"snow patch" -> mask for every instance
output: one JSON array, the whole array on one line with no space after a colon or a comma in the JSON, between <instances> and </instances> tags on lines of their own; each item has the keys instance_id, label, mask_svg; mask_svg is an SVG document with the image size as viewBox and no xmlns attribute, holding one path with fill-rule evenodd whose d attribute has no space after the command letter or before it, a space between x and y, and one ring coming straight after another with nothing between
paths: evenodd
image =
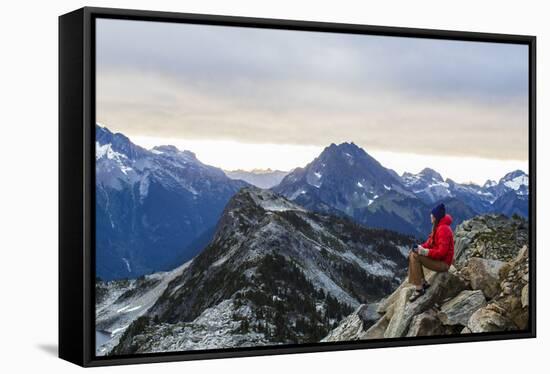
<instances>
[{"instance_id":1,"label":"snow patch","mask_svg":"<svg viewBox=\"0 0 550 374\"><path fill-rule=\"evenodd\" d=\"M98 160L104 157L113 160L127 159L127 156L121 153L117 152L112 149L112 145L113 144L109 143L102 145L96 141L96 160Z\"/></svg>"},{"instance_id":2,"label":"snow patch","mask_svg":"<svg viewBox=\"0 0 550 374\"><path fill-rule=\"evenodd\" d=\"M347 259L357 264L367 272L374 275L388 277L393 277L393 272L386 267L382 265L382 263L377 262L373 262L369 263L355 255L353 252L347 251L341 255Z\"/></svg>"},{"instance_id":3,"label":"snow patch","mask_svg":"<svg viewBox=\"0 0 550 374\"><path fill-rule=\"evenodd\" d=\"M303 189L298 189L290 195L289 199L292 200L294 200L300 195L308 193Z\"/></svg>"},{"instance_id":4,"label":"snow patch","mask_svg":"<svg viewBox=\"0 0 550 374\"><path fill-rule=\"evenodd\" d=\"M397 248L404 257L408 257L410 249L406 246L397 246Z\"/></svg>"},{"instance_id":5,"label":"snow patch","mask_svg":"<svg viewBox=\"0 0 550 374\"><path fill-rule=\"evenodd\" d=\"M127 306L121 308L116 311L116 313L128 313L134 311L135 311L141 308L141 305L140 305L133 307L131 305L127 305Z\"/></svg>"},{"instance_id":6,"label":"snow patch","mask_svg":"<svg viewBox=\"0 0 550 374\"><path fill-rule=\"evenodd\" d=\"M131 267L130 264L127 258L122 258L122 259L124 262L126 266L129 273L131 273L132 269L131 271Z\"/></svg>"},{"instance_id":7,"label":"snow patch","mask_svg":"<svg viewBox=\"0 0 550 374\"><path fill-rule=\"evenodd\" d=\"M528 186L529 181L528 176L524 175L521 175L517 177L505 182L504 183L505 186L512 189L516 191L520 189L523 186Z\"/></svg>"},{"instance_id":8,"label":"snow patch","mask_svg":"<svg viewBox=\"0 0 550 374\"><path fill-rule=\"evenodd\" d=\"M126 326L123 326L119 328L114 329L111 333L111 336L115 336L116 335L120 332L124 331L129 325L124 325Z\"/></svg>"},{"instance_id":9,"label":"snow patch","mask_svg":"<svg viewBox=\"0 0 550 374\"><path fill-rule=\"evenodd\" d=\"M256 205L261 206L264 210L278 212L286 211L290 210L299 211L304 211L304 209L287 200L286 199L267 190L259 190L250 193L251 198L253 199Z\"/></svg>"}]
</instances>

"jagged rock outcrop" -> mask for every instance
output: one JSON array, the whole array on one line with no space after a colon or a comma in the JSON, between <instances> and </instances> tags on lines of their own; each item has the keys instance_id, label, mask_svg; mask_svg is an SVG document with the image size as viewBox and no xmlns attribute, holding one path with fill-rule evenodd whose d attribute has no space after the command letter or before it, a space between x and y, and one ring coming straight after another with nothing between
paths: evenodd
<instances>
[{"instance_id":1,"label":"jagged rock outcrop","mask_svg":"<svg viewBox=\"0 0 550 374\"><path fill-rule=\"evenodd\" d=\"M332 341L332 337L340 337L341 340L358 340L362 339L365 331L364 329L363 310L368 307L364 304L356 309L352 314L347 317L339 324L337 328L331 331L329 335L321 341Z\"/></svg>"},{"instance_id":2,"label":"jagged rock outcrop","mask_svg":"<svg viewBox=\"0 0 550 374\"><path fill-rule=\"evenodd\" d=\"M342 323L326 337L324 341L355 340L438 335L520 330L526 329L529 324L529 252L527 244L527 223L519 217L507 218L503 216L488 215L465 222L455 235L455 247L460 246L460 260L446 273L426 272L426 277L431 286L424 295L413 302L408 301L415 288L405 281L391 294L379 302L376 310L380 317L378 321L369 328L361 330L360 323L353 324L354 331L352 335ZM346 318L348 322L360 317L357 312ZM523 245L517 248L518 243Z\"/></svg>"},{"instance_id":3,"label":"jagged rock outcrop","mask_svg":"<svg viewBox=\"0 0 550 374\"><path fill-rule=\"evenodd\" d=\"M507 331L517 329L509 318L505 316L504 310L495 303L491 303L485 307L478 309L471 317L468 322L467 327L470 332L475 333L486 332Z\"/></svg>"},{"instance_id":4,"label":"jagged rock outcrop","mask_svg":"<svg viewBox=\"0 0 550 374\"><path fill-rule=\"evenodd\" d=\"M526 219L514 215L511 219L503 215L488 214L479 216L460 224L455 231L455 267L460 268L466 265L469 258L476 257L504 261L510 261L516 257L519 251L523 246L528 244L528 225Z\"/></svg>"},{"instance_id":5,"label":"jagged rock outcrop","mask_svg":"<svg viewBox=\"0 0 550 374\"><path fill-rule=\"evenodd\" d=\"M442 306L438 316L442 323L446 325L461 325L466 326L472 314L482 307L486 305L486 301L485 296L481 290L464 290L458 295L444 304Z\"/></svg>"},{"instance_id":6,"label":"jagged rock outcrop","mask_svg":"<svg viewBox=\"0 0 550 374\"><path fill-rule=\"evenodd\" d=\"M412 320L407 334L406 336L410 337L419 336L428 336L439 335L444 334L445 328L442 323L440 319L438 318L437 313L433 308L427 311L415 316Z\"/></svg>"},{"instance_id":7,"label":"jagged rock outcrop","mask_svg":"<svg viewBox=\"0 0 550 374\"><path fill-rule=\"evenodd\" d=\"M412 286L402 289L398 298L392 309L392 315L387 328L384 334L385 338L401 337L406 335L412 318L417 315L436 305L440 304L445 300L453 297L466 288L467 284L454 272L450 272L436 274L431 278L432 286L427 290L425 294L413 302L409 302L409 298L414 290Z\"/></svg>"}]
</instances>

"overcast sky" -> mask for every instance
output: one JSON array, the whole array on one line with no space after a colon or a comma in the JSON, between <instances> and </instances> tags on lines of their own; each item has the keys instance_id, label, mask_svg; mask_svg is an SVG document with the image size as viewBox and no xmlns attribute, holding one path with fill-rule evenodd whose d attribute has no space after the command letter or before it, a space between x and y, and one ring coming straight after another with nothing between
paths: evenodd
<instances>
[{"instance_id":1,"label":"overcast sky","mask_svg":"<svg viewBox=\"0 0 550 374\"><path fill-rule=\"evenodd\" d=\"M264 167L287 169L303 165L330 143L352 141L400 172L407 170L414 171L427 161L445 167L440 172L445 176L480 182L488 177L497 178L510 167L528 168L528 47L524 45L500 44L245 28L99 19L97 27L97 120L113 130L122 132L146 146L168 142L183 147L191 147L203 161L230 169ZM472 166L486 163L490 170L470 176L464 170L469 164L472 159Z\"/></svg>"}]
</instances>

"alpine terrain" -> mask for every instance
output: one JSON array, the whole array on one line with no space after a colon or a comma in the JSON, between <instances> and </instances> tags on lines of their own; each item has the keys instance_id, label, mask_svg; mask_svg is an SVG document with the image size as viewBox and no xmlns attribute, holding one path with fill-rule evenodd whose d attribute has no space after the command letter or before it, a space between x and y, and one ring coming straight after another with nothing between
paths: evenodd
<instances>
[{"instance_id":1,"label":"alpine terrain","mask_svg":"<svg viewBox=\"0 0 550 374\"><path fill-rule=\"evenodd\" d=\"M131 142L126 136L96 125L96 159L96 288L96 355L110 355L212 349L379 338L525 329L528 319L528 229L529 177L519 170L508 173L497 182L488 180L483 186L457 183L430 169L400 175L387 168L354 143L331 144L307 165L287 172L269 170L227 171L201 163L194 153L166 145L147 150ZM405 279L410 248L426 238L431 229L429 215L433 206L442 202L453 217L455 237L455 262L448 273L429 274L430 288L413 303L407 301L412 290Z\"/></svg>"},{"instance_id":2,"label":"alpine terrain","mask_svg":"<svg viewBox=\"0 0 550 374\"><path fill-rule=\"evenodd\" d=\"M413 243L412 238L391 231L365 228L346 218L311 212L275 193L249 186L236 194L227 205L209 245L192 260L173 272L147 276L135 282L100 282L98 287L104 291L97 310L101 328L115 338L100 349L100 354L120 354L312 342L317 342L359 305L377 301L395 289L401 282L405 274L407 251ZM137 292L136 282L144 283ZM153 295L156 299L153 304L150 299Z\"/></svg>"}]
</instances>

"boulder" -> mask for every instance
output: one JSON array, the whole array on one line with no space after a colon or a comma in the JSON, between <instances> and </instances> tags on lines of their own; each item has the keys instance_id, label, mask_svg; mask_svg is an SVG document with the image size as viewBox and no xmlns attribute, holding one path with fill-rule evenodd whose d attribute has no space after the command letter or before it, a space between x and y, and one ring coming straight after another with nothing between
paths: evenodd
<instances>
[{"instance_id":1,"label":"boulder","mask_svg":"<svg viewBox=\"0 0 550 374\"><path fill-rule=\"evenodd\" d=\"M378 321L381 316L377 311L378 306L377 302L372 304L362 304L356 311L359 317L363 322L364 331L366 330L373 324Z\"/></svg>"},{"instance_id":2,"label":"boulder","mask_svg":"<svg viewBox=\"0 0 550 374\"><path fill-rule=\"evenodd\" d=\"M415 313L410 312L407 307L410 297L414 291L414 286L409 286L401 290L397 298L392 306L392 311L387 328L384 332L384 338L397 337L403 336L406 331L411 320Z\"/></svg>"},{"instance_id":3,"label":"boulder","mask_svg":"<svg viewBox=\"0 0 550 374\"><path fill-rule=\"evenodd\" d=\"M355 340L359 339L359 334L363 332L363 322L356 311L340 322L340 323L336 328L331 331L326 337L321 340L321 342L342 341L348 341Z\"/></svg>"},{"instance_id":4,"label":"boulder","mask_svg":"<svg viewBox=\"0 0 550 374\"><path fill-rule=\"evenodd\" d=\"M486 306L479 309L471 315L466 327L473 333L488 332L507 331L516 330L517 328L509 318L505 316L505 311L495 303L491 303Z\"/></svg>"},{"instance_id":5,"label":"boulder","mask_svg":"<svg viewBox=\"0 0 550 374\"><path fill-rule=\"evenodd\" d=\"M464 290L452 299L443 304L439 313L438 312L438 317L444 325L461 325L466 326L472 314L480 308L486 305L486 300L482 291L478 290L470 291L472 290Z\"/></svg>"},{"instance_id":6,"label":"boulder","mask_svg":"<svg viewBox=\"0 0 550 374\"><path fill-rule=\"evenodd\" d=\"M409 302L409 298L415 287L407 287L402 289L392 307L393 311L387 328L384 334L385 338L401 337L405 335L409 327L409 325L413 317L433 307L447 299L455 296L463 290L467 288L467 284L457 275L456 271L452 272L439 273L435 274L431 280L431 287L427 290L425 294L413 302Z\"/></svg>"},{"instance_id":7,"label":"boulder","mask_svg":"<svg viewBox=\"0 0 550 374\"><path fill-rule=\"evenodd\" d=\"M394 304L400 293L405 287L409 287L411 286L407 281L403 281L395 291L385 298L378 303L377 312L381 314L388 313L389 310L393 304Z\"/></svg>"},{"instance_id":8,"label":"boulder","mask_svg":"<svg viewBox=\"0 0 550 374\"><path fill-rule=\"evenodd\" d=\"M427 336L442 335L445 331L440 320L438 319L437 314L433 309L427 311L415 316L411 321L406 337L422 336Z\"/></svg>"},{"instance_id":9,"label":"boulder","mask_svg":"<svg viewBox=\"0 0 550 374\"><path fill-rule=\"evenodd\" d=\"M389 314L391 315L394 304L403 289L409 287L413 286L406 280L401 283L399 287L391 294L379 302L376 311L380 314ZM427 282L431 283L433 278L437 273L429 269L424 268L424 274ZM453 272L454 267L451 266L450 272Z\"/></svg>"},{"instance_id":10,"label":"boulder","mask_svg":"<svg viewBox=\"0 0 550 374\"><path fill-rule=\"evenodd\" d=\"M465 253L467 248L469 248L471 241L471 239L465 234L460 235L459 232L455 232L455 263L460 264L461 264L466 260L461 260L465 257L464 253Z\"/></svg>"},{"instance_id":11,"label":"boulder","mask_svg":"<svg viewBox=\"0 0 550 374\"><path fill-rule=\"evenodd\" d=\"M322 342L339 341L350 341L355 340L381 338L388 322L384 317L380 318L376 311L377 304L366 305L368 304L362 304L351 314L342 320L335 329L332 330L326 337L321 340Z\"/></svg>"},{"instance_id":12,"label":"boulder","mask_svg":"<svg viewBox=\"0 0 550 374\"><path fill-rule=\"evenodd\" d=\"M384 338L384 333L387 328L389 321L385 316L383 316L373 325L365 332L364 332L359 335L359 339L363 340L364 339L379 339Z\"/></svg>"},{"instance_id":13,"label":"boulder","mask_svg":"<svg viewBox=\"0 0 550 374\"><path fill-rule=\"evenodd\" d=\"M463 271L469 280L472 289L477 290L481 290L487 298L492 298L498 295L501 292L499 272L505 264L503 261L480 258L470 258L468 261L466 266Z\"/></svg>"}]
</instances>

